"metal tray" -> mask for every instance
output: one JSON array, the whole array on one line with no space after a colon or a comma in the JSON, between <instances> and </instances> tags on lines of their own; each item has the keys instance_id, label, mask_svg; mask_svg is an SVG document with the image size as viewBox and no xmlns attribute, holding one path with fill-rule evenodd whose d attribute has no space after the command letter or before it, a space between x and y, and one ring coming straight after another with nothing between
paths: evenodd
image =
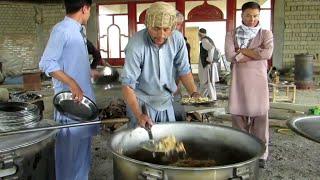
<instances>
[{"instance_id":1,"label":"metal tray","mask_svg":"<svg viewBox=\"0 0 320 180\"><path fill-rule=\"evenodd\" d=\"M196 106L210 106L215 104L215 101L208 101L208 102L194 103L182 103L181 101L181 105Z\"/></svg>"},{"instance_id":2,"label":"metal tray","mask_svg":"<svg viewBox=\"0 0 320 180\"><path fill-rule=\"evenodd\" d=\"M308 116L306 117L302 117L296 118L287 122L287 124L291 130L304 137L314 141L320 143L320 116Z\"/></svg>"},{"instance_id":3,"label":"metal tray","mask_svg":"<svg viewBox=\"0 0 320 180\"><path fill-rule=\"evenodd\" d=\"M53 103L56 109L63 114L75 120L82 121L86 121L95 120L98 116L98 109L96 105L92 100L85 96L83 98L81 102L78 102L72 98L72 93L69 91L64 91L59 93L54 96Z\"/></svg>"},{"instance_id":4,"label":"metal tray","mask_svg":"<svg viewBox=\"0 0 320 180\"><path fill-rule=\"evenodd\" d=\"M208 105L212 105L216 102L215 101L211 101L197 102L184 102L182 99L178 102L182 105L187 105L194 106L205 105L203 106Z\"/></svg>"}]
</instances>

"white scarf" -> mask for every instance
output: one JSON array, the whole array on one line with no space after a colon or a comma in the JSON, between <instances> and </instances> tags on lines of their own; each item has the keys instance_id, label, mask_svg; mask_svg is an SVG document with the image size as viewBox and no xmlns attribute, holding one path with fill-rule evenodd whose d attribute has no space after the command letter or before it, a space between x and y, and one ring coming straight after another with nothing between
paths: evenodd
<instances>
[{"instance_id":1,"label":"white scarf","mask_svg":"<svg viewBox=\"0 0 320 180\"><path fill-rule=\"evenodd\" d=\"M249 27L242 24L236 28L235 35L237 43L239 48L248 48L251 39L252 40L256 36L261 28L260 24L259 24L255 27Z\"/></svg>"}]
</instances>

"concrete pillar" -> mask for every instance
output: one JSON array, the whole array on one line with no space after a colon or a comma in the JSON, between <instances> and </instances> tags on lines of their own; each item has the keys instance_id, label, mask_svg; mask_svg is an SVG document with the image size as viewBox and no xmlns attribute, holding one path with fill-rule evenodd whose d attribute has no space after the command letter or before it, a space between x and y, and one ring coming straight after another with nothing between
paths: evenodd
<instances>
[{"instance_id":1,"label":"concrete pillar","mask_svg":"<svg viewBox=\"0 0 320 180\"><path fill-rule=\"evenodd\" d=\"M98 26L97 22L98 16L98 12L96 4L93 4L91 7L90 17L88 21L87 28L87 38L93 43L95 47L97 47L98 31Z\"/></svg>"},{"instance_id":2,"label":"concrete pillar","mask_svg":"<svg viewBox=\"0 0 320 180\"><path fill-rule=\"evenodd\" d=\"M273 28L274 38L274 48L272 61L273 67L274 65L277 69L281 69L283 66L283 52L284 40L285 20L285 13L284 15L285 9L284 10L285 4L285 2L283 1L277 1L279 0L275 1L274 10L274 18L273 22L274 22Z\"/></svg>"}]
</instances>

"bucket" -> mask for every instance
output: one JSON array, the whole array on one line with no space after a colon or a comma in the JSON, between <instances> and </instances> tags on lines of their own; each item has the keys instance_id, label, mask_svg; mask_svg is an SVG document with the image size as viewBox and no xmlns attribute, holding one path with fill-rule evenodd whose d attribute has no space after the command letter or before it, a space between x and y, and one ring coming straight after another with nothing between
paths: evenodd
<instances>
[{"instance_id":1,"label":"bucket","mask_svg":"<svg viewBox=\"0 0 320 180\"><path fill-rule=\"evenodd\" d=\"M39 71L37 72L27 72L23 73L23 86L24 90L36 90L36 91L41 89L41 72Z\"/></svg>"},{"instance_id":2,"label":"bucket","mask_svg":"<svg viewBox=\"0 0 320 180\"><path fill-rule=\"evenodd\" d=\"M297 54L293 57L295 57L295 83L297 88L300 89L309 89L313 88L313 58L314 56L310 54Z\"/></svg>"}]
</instances>

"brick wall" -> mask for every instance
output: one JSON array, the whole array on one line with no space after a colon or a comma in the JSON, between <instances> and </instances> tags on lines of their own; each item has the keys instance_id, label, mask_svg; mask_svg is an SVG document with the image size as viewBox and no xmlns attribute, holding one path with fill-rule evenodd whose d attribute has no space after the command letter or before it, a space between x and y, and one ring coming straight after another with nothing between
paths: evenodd
<instances>
[{"instance_id":1,"label":"brick wall","mask_svg":"<svg viewBox=\"0 0 320 180\"><path fill-rule=\"evenodd\" d=\"M285 0L284 8L285 20L284 38L283 55L283 67L286 68L294 66L294 54L303 53L308 53L319 56L320 52L320 0Z\"/></svg>"},{"instance_id":2,"label":"brick wall","mask_svg":"<svg viewBox=\"0 0 320 180\"><path fill-rule=\"evenodd\" d=\"M39 60L50 33L52 26L62 19L65 13L64 9L62 4L43 4L23 3L1 2L0 3L0 61L8 65L9 70L14 70L14 74L18 75L29 69L37 69Z\"/></svg>"},{"instance_id":3,"label":"brick wall","mask_svg":"<svg viewBox=\"0 0 320 180\"><path fill-rule=\"evenodd\" d=\"M38 50L38 59L37 63L38 63L40 59L45 47L50 35L51 30L52 28L55 24L63 19L65 15L65 10L63 5L61 4L45 4L41 6L42 18L43 18L42 22L38 27L37 36L38 34L38 41L40 45L39 49Z\"/></svg>"},{"instance_id":4,"label":"brick wall","mask_svg":"<svg viewBox=\"0 0 320 180\"><path fill-rule=\"evenodd\" d=\"M52 28L55 24L63 19L65 15L65 10L63 5L61 4L47 4L42 6L43 12L43 24L42 24L44 36L46 36L45 41L48 39Z\"/></svg>"},{"instance_id":5,"label":"brick wall","mask_svg":"<svg viewBox=\"0 0 320 180\"><path fill-rule=\"evenodd\" d=\"M35 15L33 6L30 4L19 4L1 3L0 6L0 54L0 58L6 63L10 64L10 68L15 69L20 69L16 72L21 72L23 67L28 66L29 62L33 61L34 57L34 49L35 51L34 43L36 35L35 30L34 15ZM10 61L17 61L15 63Z\"/></svg>"}]
</instances>

